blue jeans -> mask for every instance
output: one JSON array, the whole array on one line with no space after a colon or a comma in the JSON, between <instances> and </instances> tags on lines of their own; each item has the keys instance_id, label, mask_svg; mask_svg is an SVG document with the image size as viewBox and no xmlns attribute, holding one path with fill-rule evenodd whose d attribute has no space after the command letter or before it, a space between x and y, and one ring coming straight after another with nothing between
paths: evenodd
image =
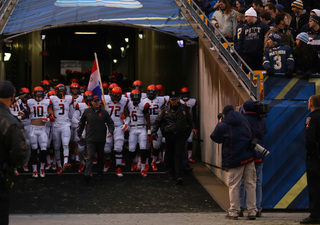
<instances>
[{"instance_id":1,"label":"blue jeans","mask_svg":"<svg viewBox=\"0 0 320 225\"><path fill-rule=\"evenodd\" d=\"M257 179L256 184L256 206L258 211L261 212L262 210L261 204L262 198L262 176L263 162L255 162L256 174ZM245 210L247 206L246 205L246 192L244 186L243 180L242 179L240 186L240 194L239 192L240 200L240 208L241 210Z\"/></svg>"}]
</instances>

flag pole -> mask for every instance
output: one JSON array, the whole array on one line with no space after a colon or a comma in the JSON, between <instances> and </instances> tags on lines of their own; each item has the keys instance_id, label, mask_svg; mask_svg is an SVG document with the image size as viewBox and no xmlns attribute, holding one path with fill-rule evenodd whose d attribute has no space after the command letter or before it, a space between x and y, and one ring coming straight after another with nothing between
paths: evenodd
<instances>
[{"instance_id":1,"label":"flag pole","mask_svg":"<svg viewBox=\"0 0 320 225\"><path fill-rule=\"evenodd\" d=\"M104 96L104 92L102 84L100 72L99 67L97 56L97 55L98 54L94 53L95 59L97 65L97 69L99 76L99 80L100 86L102 93L103 106L106 111L106 104Z\"/></svg>"}]
</instances>

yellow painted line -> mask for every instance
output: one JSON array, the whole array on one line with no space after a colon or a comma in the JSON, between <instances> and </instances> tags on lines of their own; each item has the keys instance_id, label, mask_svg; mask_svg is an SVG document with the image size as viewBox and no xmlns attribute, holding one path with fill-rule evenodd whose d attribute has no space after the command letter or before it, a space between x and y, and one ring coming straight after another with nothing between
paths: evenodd
<instances>
[{"instance_id":1,"label":"yellow painted line","mask_svg":"<svg viewBox=\"0 0 320 225\"><path fill-rule=\"evenodd\" d=\"M312 83L310 82L314 82L316 87L316 91L315 89L316 93L314 94L319 95L320 95L320 79L318 78L309 78L309 82Z\"/></svg>"},{"instance_id":2,"label":"yellow painted line","mask_svg":"<svg viewBox=\"0 0 320 225\"><path fill-rule=\"evenodd\" d=\"M304 174L299 180L287 193L277 204L274 208L275 209L286 209L291 203L301 192L307 185L307 181L306 174L305 172Z\"/></svg>"},{"instance_id":3,"label":"yellow painted line","mask_svg":"<svg viewBox=\"0 0 320 225\"><path fill-rule=\"evenodd\" d=\"M281 100L285 95L286 93L287 95L288 91L290 91L293 86L299 81L299 78L293 78L285 87L278 95L275 99L277 100Z\"/></svg>"}]
</instances>

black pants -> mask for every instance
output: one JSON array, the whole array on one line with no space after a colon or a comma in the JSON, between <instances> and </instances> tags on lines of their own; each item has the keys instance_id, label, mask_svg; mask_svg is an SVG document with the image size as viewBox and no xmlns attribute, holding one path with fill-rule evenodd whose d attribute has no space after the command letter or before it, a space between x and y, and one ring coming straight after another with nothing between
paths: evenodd
<instances>
[{"instance_id":1,"label":"black pants","mask_svg":"<svg viewBox=\"0 0 320 225\"><path fill-rule=\"evenodd\" d=\"M316 156L306 157L306 161L307 181L308 186L309 202L309 207L312 219L313 218L320 219L320 158Z\"/></svg>"},{"instance_id":2,"label":"black pants","mask_svg":"<svg viewBox=\"0 0 320 225\"><path fill-rule=\"evenodd\" d=\"M180 177L182 177L183 171L183 158L185 147L186 141L187 140L183 137L172 135L165 137L166 141L166 148L167 146L165 157L166 165L168 169L170 174L176 179Z\"/></svg>"},{"instance_id":3,"label":"black pants","mask_svg":"<svg viewBox=\"0 0 320 225\"><path fill-rule=\"evenodd\" d=\"M9 223L9 197L10 191L8 189L0 187L0 225L8 225Z\"/></svg>"},{"instance_id":4,"label":"black pants","mask_svg":"<svg viewBox=\"0 0 320 225\"><path fill-rule=\"evenodd\" d=\"M92 173L93 159L96 152L97 152L98 159L97 168L97 172L101 174L103 173L104 161L104 150L105 142L89 142L88 140L87 145L87 156L86 167L84 175L87 176L88 176Z\"/></svg>"}]
</instances>

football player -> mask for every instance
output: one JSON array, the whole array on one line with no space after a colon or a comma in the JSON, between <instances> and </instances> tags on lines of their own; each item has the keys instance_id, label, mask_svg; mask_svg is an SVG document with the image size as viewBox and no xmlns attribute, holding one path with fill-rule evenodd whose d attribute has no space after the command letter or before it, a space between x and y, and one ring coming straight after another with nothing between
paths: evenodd
<instances>
[{"instance_id":1,"label":"football player","mask_svg":"<svg viewBox=\"0 0 320 225\"><path fill-rule=\"evenodd\" d=\"M62 174L62 170L66 170L71 165L68 163L69 155L69 144L71 135L70 126L69 114L70 106L72 107L73 100L72 96L66 94L66 87L62 84L58 84L56 87L56 96L49 96L52 103L55 118L55 122L53 124L53 140L55 152L55 155L58 167L57 173L58 175ZM64 160L63 165L63 169L61 165L60 154L61 141L62 143Z\"/></svg>"},{"instance_id":2,"label":"football player","mask_svg":"<svg viewBox=\"0 0 320 225\"><path fill-rule=\"evenodd\" d=\"M83 102L79 103L76 104L75 109L76 109L73 115L72 120L72 124L77 127L75 131L76 133L77 134L77 131L80 119L85 109L88 109L86 108L90 107L90 103L93 99L93 93L90 91L86 91L83 96ZM79 173L83 173L85 165L84 157L85 149L85 144L80 142L79 144L80 139L79 139L78 135L76 135L75 136L75 140L78 144L78 148L80 163L78 170ZM85 139L85 129L82 134L82 135Z\"/></svg>"},{"instance_id":3,"label":"football player","mask_svg":"<svg viewBox=\"0 0 320 225\"><path fill-rule=\"evenodd\" d=\"M166 103L166 102L165 98L157 96L158 91L155 85L152 84L147 87L147 97L145 100L149 105L150 122L151 126L151 130L152 130L155 120L159 113L161 109ZM153 140L152 143L148 142L147 144L147 148L150 149L152 144L152 152L151 150L152 157L152 161L151 166L153 171L157 171L157 166L156 162L159 154L159 150L162 142L162 134L160 130L159 128L158 132L158 136L157 140Z\"/></svg>"},{"instance_id":4,"label":"football player","mask_svg":"<svg viewBox=\"0 0 320 225\"><path fill-rule=\"evenodd\" d=\"M104 172L106 172L110 165L110 155L112 147L114 148L116 161L116 174L119 178L123 176L121 169L123 155L122 150L123 152L124 138L124 132L128 130L129 126L130 117L128 117L128 104L129 100L126 97L122 96L122 89L116 85L109 94L110 96L110 100L106 101L106 109L109 114L114 122L115 129L112 137L107 137L105 147L105 159L106 159L105 163Z\"/></svg>"},{"instance_id":5,"label":"football player","mask_svg":"<svg viewBox=\"0 0 320 225\"><path fill-rule=\"evenodd\" d=\"M199 124L198 125L197 110L197 103L196 99L192 98L190 98L190 92L188 88L187 87L183 87L180 91L181 96L180 101L182 104L187 105L190 109L190 113L192 116L195 129L193 129L187 141L188 141L188 161L192 163L196 161L192 158L193 146L193 142L192 144L193 138L193 136L198 134Z\"/></svg>"},{"instance_id":6,"label":"football player","mask_svg":"<svg viewBox=\"0 0 320 225\"><path fill-rule=\"evenodd\" d=\"M146 177L147 175L145 169L145 164L147 156L148 158L148 153L146 144L148 139L152 139L151 136L150 122L149 105L148 103L141 99L141 92L136 89L131 91L130 98L128 105L129 112L130 118L130 123L129 146L129 151L131 156L133 160L131 170L134 171L140 169L135 166L137 166L136 149L137 144L139 143L141 160L141 176Z\"/></svg>"},{"instance_id":7,"label":"football player","mask_svg":"<svg viewBox=\"0 0 320 225\"><path fill-rule=\"evenodd\" d=\"M21 122L24 126L25 134L25 138L28 151L28 159L26 164L24 165L23 169L26 173L27 172L29 171L28 164L31 152L30 137L30 128L31 122L29 117L28 119L28 116L22 116L21 118ZM31 98L30 92L28 88L22 87L19 92L19 96L24 95L24 97L18 100L17 103L18 104L20 109L27 109L27 100ZM28 113L24 113L24 115L25 115Z\"/></svg>"},{"instance_id":8,"label":"football player","mask_svg":"<svg viewBox=\"0 0 320 225\"><path fill-rule=\"evenodd\" d=\"M29 111L30 120L31 120L30 134L31 152L31 156L30 160L32 165L33 171L32 177L38 177L37 162L37 150L39 144L40 150L39 158L40 162L40 177L45 177L44 167L45 165L46 159L47 141L48 137L47 135L45 123L51 120L52 121L54 120L52 108L51 103L49 99L44 99L45 95L44 90L41 86L36 86L33 91L34 95L34 99L28 99L26 104Z\"/></svg>"},{"instance_id":9,"label":"football player","mask_svg":"<svg viewBox=\"0 0 320 225\"><path fill-rule=\"evenodd\" d=\"M47 163L45 167L45 170L50 170L48 169L52 168L52 170L56 170L56 159L53 151L52 144L52 121L51 123L50 121L46 123L46 130L48 138L47 147L47 155L46 157ZM47 94L49 100L50 96L56 95L56 94L55 90L52 90L47 93ZM52 162L52 166L51 164Z\"/></svg>"},{"instance_id":10,"label":"football player","mask_svg":"<svg viewBox=\"0 0 320 225\"><path fill-rule=\"evenodd\" d=\"M80 87L78 83L72 83L70 86L70 93L73 98L73 102L71 108L70 106L69 115L69 119L71 120L75 111L76 104L81 102L83 101L83 97L84 96L80 95ZM78 124L75 125L71 123L71 131L70 146L72 154L70 155L71 160L76 160L74 161L79 162L78 148L78 144L75 141L77 135L76 135L75 131L78 125Z\"/></svg>"}]
</instances>

